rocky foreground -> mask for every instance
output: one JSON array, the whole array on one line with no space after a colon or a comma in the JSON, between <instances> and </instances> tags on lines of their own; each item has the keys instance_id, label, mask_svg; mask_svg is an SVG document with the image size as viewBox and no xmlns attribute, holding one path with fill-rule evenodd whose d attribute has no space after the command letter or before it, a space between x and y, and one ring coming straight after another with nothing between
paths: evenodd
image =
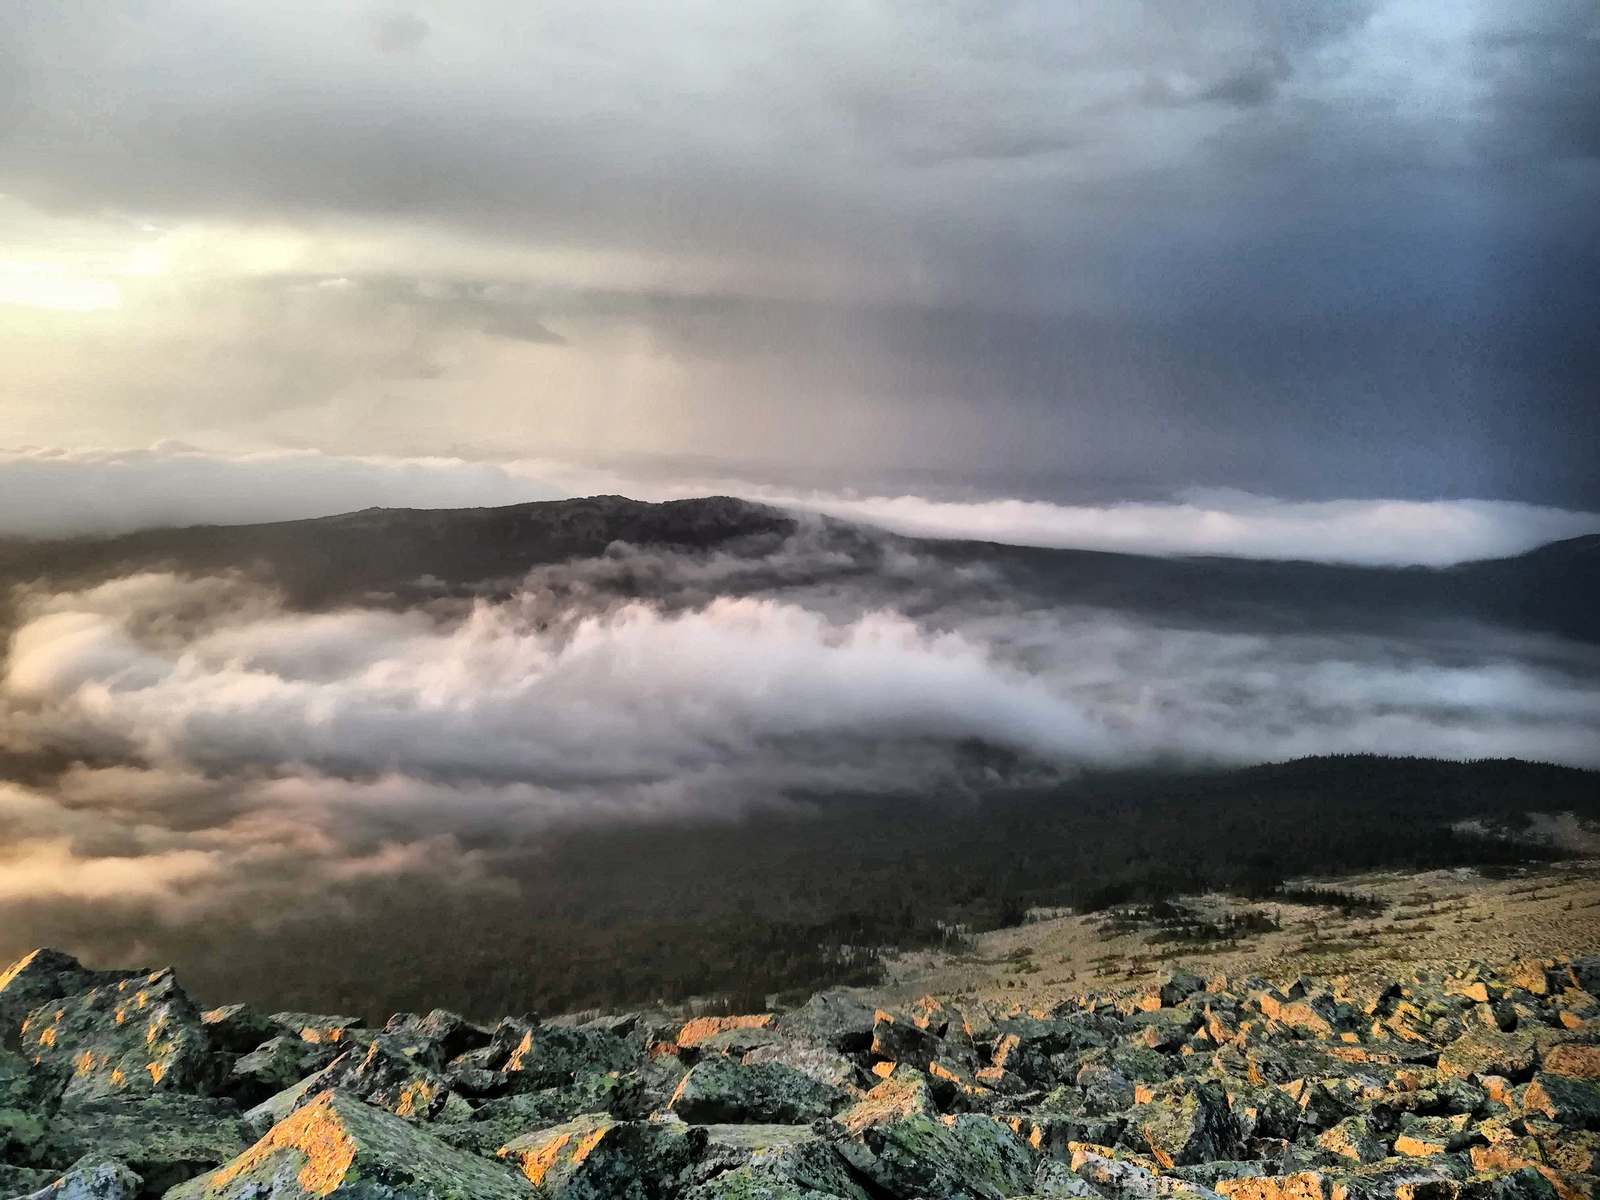
<instances>
[{"instance_id":1,"label":"rocky foreground","mask_svg":"<svg viewBox=\"0 0 1600 1200\"><path fill-rule=\"evenodd\" d=\"M68 955L41 949L0 974L0 1197L249 1200L314 1196L675 1200L967 1200L1030 1196L1112 1200L1575 1200L1600 1193L1600 957L1525 962L1497 971L1480 964L1445 973L1278 981L1171 973L1140 994L1083 997L1044 1012L927 1000L886 1012L854 992L827 992L788 1012L686 1019L651 1011L590 1019L509 1017L488 1028L446 1011L395 1015L381 1031L335 1014L259 1013L239 1004L202 1013L170 972L88 971Z\"/></svg>"}]
</instances>

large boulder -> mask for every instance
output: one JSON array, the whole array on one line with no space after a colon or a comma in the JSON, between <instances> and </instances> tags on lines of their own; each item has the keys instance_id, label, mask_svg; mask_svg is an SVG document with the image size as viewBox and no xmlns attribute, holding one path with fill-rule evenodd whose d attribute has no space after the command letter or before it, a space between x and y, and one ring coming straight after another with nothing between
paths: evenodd
<instances>
[{"instance_id":1,"label":"large boulder","mask_svg":"<svg viewBox=\"0 0 1600 1200\"><path fill-rule=\"evenodd\" d=\"M235 1054L246 1054L269 1040L284 1034L283 1027L267 1016L244 1004L231 1004L202 1012L201 1019L213 1042L220 1048Z\"/></svg>"},{"instance_id":2,"label":"large boulder","mask_svg":"<svg viewBox=\"0 0 1600 1200\"><path fill-rule=\"evenodd\" d=\"M694 1124L751 1123L768 1124L802 1124L834 1114L850 1100L847 1091L821 1082L792 1068L772 1063L748 1065L720 1056L704 1059L685 1076L671 1100L670 1108L684 1120Z\"/></svg>"},{"instance_id":3,"label":"large boulder","mask_svg":"<svg viewBox=\"0 0 1600 1200\"><path fill-rule=\"evenodd\" d=\"M946 1053L943 1039L919 1026L909 1017L879 1010L875 1016L870 1052L874 1059L885 1062L906 1064L925 1071L929 1064Z\"/></svg>"},{"instance_id":4,"label":"large boulder","mask_svg":"<svg viewBox=\"0 0 1600 1200\"><path fill-rule=\"evenodd\" d=\"M552 1200L675 1200L693 1181L693 1165L708 1141L703 1129L652 1122L618 1122L603 1114L594 1114L514 1140L501 1149L500 1156L517 1167L526 1179Z\"/></svg>"},{"instance_id":5,"label":"large boulder","mask_svg":"<svg viewBox=\"0 0 1600 1200\"><path fill-rule=\"evenodd\" d=\"M546 1024L529 1028L511 1051L503 1068L517 1090L536 1090L567 1085L584 1076L630 1069L639 1061L639 1048L623 1038L602 1030L585 1030Z\"/></svg>"},{"instance_id":6,"label":"large boulder","mask_svg":"<svg viewBox=\"0 0 1600 1200\"><path fill-rule=\"evenodd\" d=\"M755 1047L742 1056L746 1064L770 1063L789 1067L831 1086L849 1089L856 1087L862 1082L864 1072L850 1059L843 1054L828 1047L811 1046L788 1040L780 1041Z\"/></svg>"},{"instance_id":7,"label":"large boulder","mask_svg":"<svg viewBox=\"0 0 1600 1200\"><path fill-rule=\"evenodd\" d=\"M333 1047L323 1044L310 1043L288 1034L278 1034L234 1061L223 1088L246 1106L252 1106L329 1066L337 1054Z\"/></svg>"},{"instance_id":8,"label":"large boulder","mask_svg":"<svg viewBox=\"0 0 1600 1200\"><path fill-rule=\"evenodd\" d=\"M449 1109L454 1096L436 1058L426 1053L407 1053L412 1047L404 1041L389 1035L377 1035L363 1052L359 1046L343 1054L317 1075L317 1091L333 1088L354 1095L397 1115L426 1121L437 1119Z\"/></svg>"},{"instance_id":9,"label":"large boulder","mask_svg":"<svg viewBox=\"0 0 1600 1200\"><path fill-rule=\"evenodd\" d=\"M1317 1137L1317 1144L1324 1150L1354 1162L1362 1164L1379 1161L1388 1155L1388 1148L1371 1117L1362 1115L1346 1118Z\"/></svg>"},{"instance_id":10,"label":"large boulder","mask_svg":"<svg viewBox=\"0 0 1600 1200\"><path fill-rule=\"evenodd\" d=\"M385 1028L385 1032L399 1037L424 1040L432 1044L441 1061L450 1061L462 1054L489 1046L493 1036L493 1032L468 1021L461 1015L446 1009L435 1009L424 1015L405 1013L391 1017Z\"/></svg>"},{"instance_id":11,"label":"large boulder","mask_svg":"<svg viewBox=\"0 0 1600 1200\"><path fill-rule=\"evenodd\" d=\"M1239 1125L1230 1110L1221 1087L1213 1083L1186 1083L1164 1088L1150 1100L1134 1108L1130 1115L1130 1124L1137 1129L1153 1158L1165 1168L1190 1165L1211 1160L1232 1158L1241 1141Z\"/></svg>"},{"instance_id":12,"label":"large boulder","mask_svg":"<svg viewBox=\"0 0 1600 1200\"><path fill-rule=\"evenodd\" d=\"M500 1147L528 1133L562 1124L584 1114L603 1113L618 1120L644 1116L639 1080L634 1075L592 1076L566 1087L509 1095L484 1101L466 1120L435 1126L436 1135L451 1145L494 1157Z\"/></svg>"},{"instance_id":13,"label":"large boulder","mask_svg":"<svg viewBox=\"0 0 1600 1200\"><path fill-rule=\"evenodd\" d=\"M877 1008L853 991L840 990L816 994L802 1006L780 1016L774 1026L779 1032L802 1041L823 1045L844 1053L866 1052L872 1044Z\"/></svg>"},{"instance_id":14,"label":"large boulder","mask_svg":"<svg viewBox=\"0 0 1600 1200\"><path fill-rule=\"evenodd\" d=\"M856 1137L836 1143L840 1155L877 1190L900 1200L991 1200L1027 1194L1037 1165L1036 1156L1029 1146L1005 1124L985 1116L966 1114L947 1122L921 1115L866 1126Z\"/></svg>"},{"instance_id":15,"label":"large boulder","mask_svg":"<svg viewBox=\"0 0 1600 1200\"><path fill-rule=\"evenodd\" d=\"M170 1093L153 1094L64 1105L51 1123L46 1146L58 1162L113 1160L126 1165L142 1178L144 1190L154 1195L232 1159L244 1151L253 1139L233 1101Z\"/></svg>"},{"instance_id":16,"label":"large boulder","mask_svg":"<svg viewBox=\"0 0 1600 1200\"><path fill-rule=\"evenodd\" d=\"M854 1176L844 1160L831 1145L813 1137L792 1144L754 1153L748 1163L726 1171L690 1189L685 1200L869 1200L868 1194Z\"/></svg>"},{"instance_id":17,"label":"large boulder","mask_svg":"<svg viewBox=\"0 0 1600 1200\"><path fill-rule=\"evenodd\" d=\"M33 1010L50 1001L77 994L137 972L107 972L87 970L72 956L50 948L41 948L12 963L0 976L0 1047L19 1048L22 1024Z\"/></svg>"},{"instance_id":18,"label":"large boulder","mask_svg":"<svg viewBox=\"0 0 1600 1200\"><path fill-rule=\"evenodd\" d=\"M170 968L129 978L49 1002L30 1013L21 1031L23 1053L36 1063L66 1079L64 1099L85 1101L164 1091L211 1091L220 1081L227 1063L216 1054L196 1006L176 983Z\"/></svg>"},{"instance_id":19,"label":"large boulder","mask_svg":"<svg viewBox=\"0 0 1600 1200\"><path fill-rule=\"evenodd\" d=\"M79 1164L51 1184L20 1199L25 1200L135 1200L140 1195L143 1182L138 1175L123 1164L113 1160Z\"/></svg>"},{"instance_id":20,"label":"large boulder","mask_svg":"<svg viewBox=\"0 0 1600 1200\"><path fill-rule=\"evenodd\" d=\"M849 1108L839 1113L836 1119L845 1129L857 1134L871 1125L888 1123L912 1116L937 1116L937 1110L927 1076L908 1067L899 1067Z\"/></svg>"},{"instance_id":21,"label":"large boulder","mask_svg":"<svg viewBox=\"0 0 1600 1200\"><path fill-rule=\"evenodd\" d=\"M1528 1087L1523 1098L1524 1107L1531 1113L1538 1113L1564 1126L1581 1129L1600 1129L1600 1087L1594 1083L1553 1074L1539 1073Z\"/></svg>"},{"instance_id":22,"label":"large boulder","mask_svg":"<svg viewBox=\"0 0 1600 1200\"><path fill-rule=\"evenodd\" d=\"M715 1039L731 1033L769 1029L775 1021L775 1015L771 1013L721 1016L703 1016L692 1019L681 1026L674 1036L673 1045L678 1052L689 1054L691 1058L705 1048L706 1052L727 1052L714 1045Z\"/></svg>"},{"instance_id":23,"label":"large boulder","mask_svg":"<svg viewBox=\"0 0 1600 1200\"><path fill-rule=\"evenodd\" d=\"M1496 1030L1478 1029L1470 1031L1453 1041L1440 1052L1437 1065L1442 1076L1466 1079L1475 1076L1497 1076L1515 1080L1526 1080L1532 1072L1536 1059L1536 1042L1533 1034L1519 1030L1507 1033Z\"/></svg>"},{"instance_id":24,"label":"large boulder","mask_svg":"<svg viewBox=\"0 0 1600 1200\"><path fill-rule=\"evenodd\" d=\"M311 1200L335 1193L376 1200L531 1200L527 1183L502 1166L446 1146L413 1123L373 1107L355 1097L328 1090L289 1116L232 1161L167 1193L168 1200Z\"/></svg>"}]
</instances>

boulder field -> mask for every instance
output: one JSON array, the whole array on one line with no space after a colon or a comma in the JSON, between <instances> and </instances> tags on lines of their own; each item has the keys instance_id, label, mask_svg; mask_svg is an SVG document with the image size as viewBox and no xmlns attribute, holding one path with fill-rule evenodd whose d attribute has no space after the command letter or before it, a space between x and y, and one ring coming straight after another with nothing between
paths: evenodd
<instances>
[{"instance_id":1,"label":"boulder field","mask_svg":"<svg viewBox=\"0 0 1600 1200\"><path fill-rule=\"evenodd\" d=\"M168 970L92 971L58 951L37 950L0 974L0 1196L46 1200L289 1200L332 1196L379 1200L996 1200L1008 1196L1096 1200L1600 1200L1600 957L1467 966L1447 972L1271 981L1173 972L1142 993L1094 995L1030 1011L937 997L890 1009L855 991L823 992L791 1011L721 1016L644 1012L475 1022L445 1010L393 1016L382 1029L340 1014L262 1013L240 1004L202 1011Z\"/></svg>"}]
</instances>

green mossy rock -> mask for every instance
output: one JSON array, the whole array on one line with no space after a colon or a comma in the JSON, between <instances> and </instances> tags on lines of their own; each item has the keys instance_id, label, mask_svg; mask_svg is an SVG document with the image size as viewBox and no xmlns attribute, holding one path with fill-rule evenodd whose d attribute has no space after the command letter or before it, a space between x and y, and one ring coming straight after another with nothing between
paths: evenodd
<instances>
[{"instance_id":1,"label":"green mossy rock","mask_svg":"<svg viewBox=\"0 0 1600 1200\"><path fill-rule=\"evenodd\" d=\"M685 1200L869 1200L868 1194L854 1177L848 1165L830 1144L813 1137L789 1145L756 1151L749 1162L719 1175L689 1190Z\"/></svg>"},{"instance_id":2,"label":"green mossy rock","mask_svg":"<svg viewBox=\"0 0 1600 1200\"><path fill-rule=\"evenodd\" d=\"M779 1017L775 1026L778 1032L804 1042L819 1044L844 1053L866 1052L872 1044L877 1007L856 993L845 990L837 990L815 994L805 1004Z\"/></svg>"},{"instance_id":3,"label":"green mossy rock","mask_svg":"<svg viewBox=\"0 0 1600 1200\"><path fill-rule=\"evenodd\" d=\"M224 1085L227 1091L249 1107L257 1104L328 1066L337 1055L331 1047L306 1042L294 1036L279 1033L236 1060Z\"/></svg>"},{"instance_id":4,"label":"green mossy rock","mask_svg":"<svg viewBox=\"0 0 1600 1200\"><path fill-rule=\"evenodd\" d=\"M637 1111L639 1084L633 1075L591 1077L577 1084L492 1099L481 1104L467 1120L437 1127L436 1134L448 1144L493 1158L500 1147L524 1135L557 1126L583 1114L603 1113L618 1119L643 1115Z\"/></svg>"},{"instance_id":5,"label":"green mossy rock","mask_svg":"<svg viewBox=\"0 0 1600 1200\"><path fill-rule=\"evenodd\" d=\"M146 1193L156 1194L242 1154L252 1139L236 1105L230 1101L170 1093L64 1105L50 1124L46 1146L58 1162L113 1160L123 1163L143 1178Z\"/></svg>"},{"instance_id":6,"label":"green mossy rock","mask_svg":"<svg viewBox=\"0 0 1600 1200\"><path fill-rule=\"evenodd\" d=\"M1155 1099L1132 1109L1129 1120L1157 1162L1168 1168L1233 1157L1240 1141L1238 1124L1229 1109L1225 1095L1218 1084L1198 1083L1176 1083L1162 1090Z\"/></svg>"},{"instance_id":7,"label":"green mossy rock","mask_svg":"<svg viewBox=\"0 0 1600 1200\"><path fill-rule=\"evenodd\" d=\"M901 1200L987 1200L1024 1195L1030 1190L1036 1163L1032 1150L1007 1126L982 1115L963 1115L950 1122L920 1115L866 1127L855 1139L835 1143L840 1155L874 1187Z\"/></svg>"},{"instance_id":8,"label":"green mossy rock","mask_svg":"<svg viewBox=\"0 0 1600 1200\"><path fill-rule=\"evenodd\" d=\"M284 1032L281 1026L265 1015L244 1004L232 1004L202 1012L201 1019L214 1044L220 1048L236 1054L246 1054Z\"/></svg>"},{"instance_id":9,"label":"green mossy rock","mask_svg":"<svg viewBox=\"0 0 1600 1200\"><path fill-rule=\"evenodd\" d=\"M63 1100L86 1101L148 1094L158 1091L205 1091L219 1081L226 1062L215 1054L196 1007L178 985L169 968L146 975L133 976L48 1003L32 1011L22 1027L22 1053L47 1070L67 1079Z\"/></svg>"},{"instance_id":10,"label":"green mossy rock","mask_svg":"<svg viewBox=\"0 0 1600 1200\"><path fill-rule=\"evenodd\" d=\"M704 1060L686 1075L671 1100L671 1109L686 1121L695 1124L753 1123L765 1124L802 1124L834 1114L851 1099L846 1091L818 1081L793 1068L771 1063L747 1065L726 1057L716 1056Z\"/></svg>"},{"instance_id":11,"label":"green mossy rock","mask_svg":"<svg viewBox=\"0 0 1600 1200\"><path fill-rule=\"evenodd\" d=\"M640 1048L614 1033L599 1029L581 1029L552 1025L540 1025L529 1029L511 1052L503 1068L517 1090L535 1091L568 1085L583 1077L628 1070L639 1064Z\"/></svg>"},{"instance_id":12,"label":"green mossy rock","mask_svg":"<svg viewBox=\"0 0 1600 1200\"><path fill-rule=\"evenodd\" d=\"M72 956L53 949L43 948L32 952L13 963L0 974L0 1046L19 1048L21 1028L29 1013L47 1002L83 992L125 976L143 972L87 970Z\"/></svg>"}]
</instances>

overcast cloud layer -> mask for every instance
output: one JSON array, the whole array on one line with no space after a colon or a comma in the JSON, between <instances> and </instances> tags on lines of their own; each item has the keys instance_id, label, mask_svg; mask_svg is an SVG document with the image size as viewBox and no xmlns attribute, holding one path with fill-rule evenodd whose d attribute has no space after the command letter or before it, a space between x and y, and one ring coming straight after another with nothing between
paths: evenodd
<instances>
[{"instance_id":1,"label":"overcast cloud layer","mask_svg":"<svg viewBox=\"0 0 1600 1200\"><path fill-rule=\"evenodd\" d=\"M1107 501L1216 485L1292 498L1496 499L1600 510L1591 450L1600 438L1593 314L1600 295L1600 29L1591 0L1397 0L1015 3L571 0L332 6L302 2L23 3L0 15L0 405L8 445L140 445L175 437L216 447L601 462L648 459L767 484L926 495L910 474L1030 499Z\"/></svg>"}]
</instances>

